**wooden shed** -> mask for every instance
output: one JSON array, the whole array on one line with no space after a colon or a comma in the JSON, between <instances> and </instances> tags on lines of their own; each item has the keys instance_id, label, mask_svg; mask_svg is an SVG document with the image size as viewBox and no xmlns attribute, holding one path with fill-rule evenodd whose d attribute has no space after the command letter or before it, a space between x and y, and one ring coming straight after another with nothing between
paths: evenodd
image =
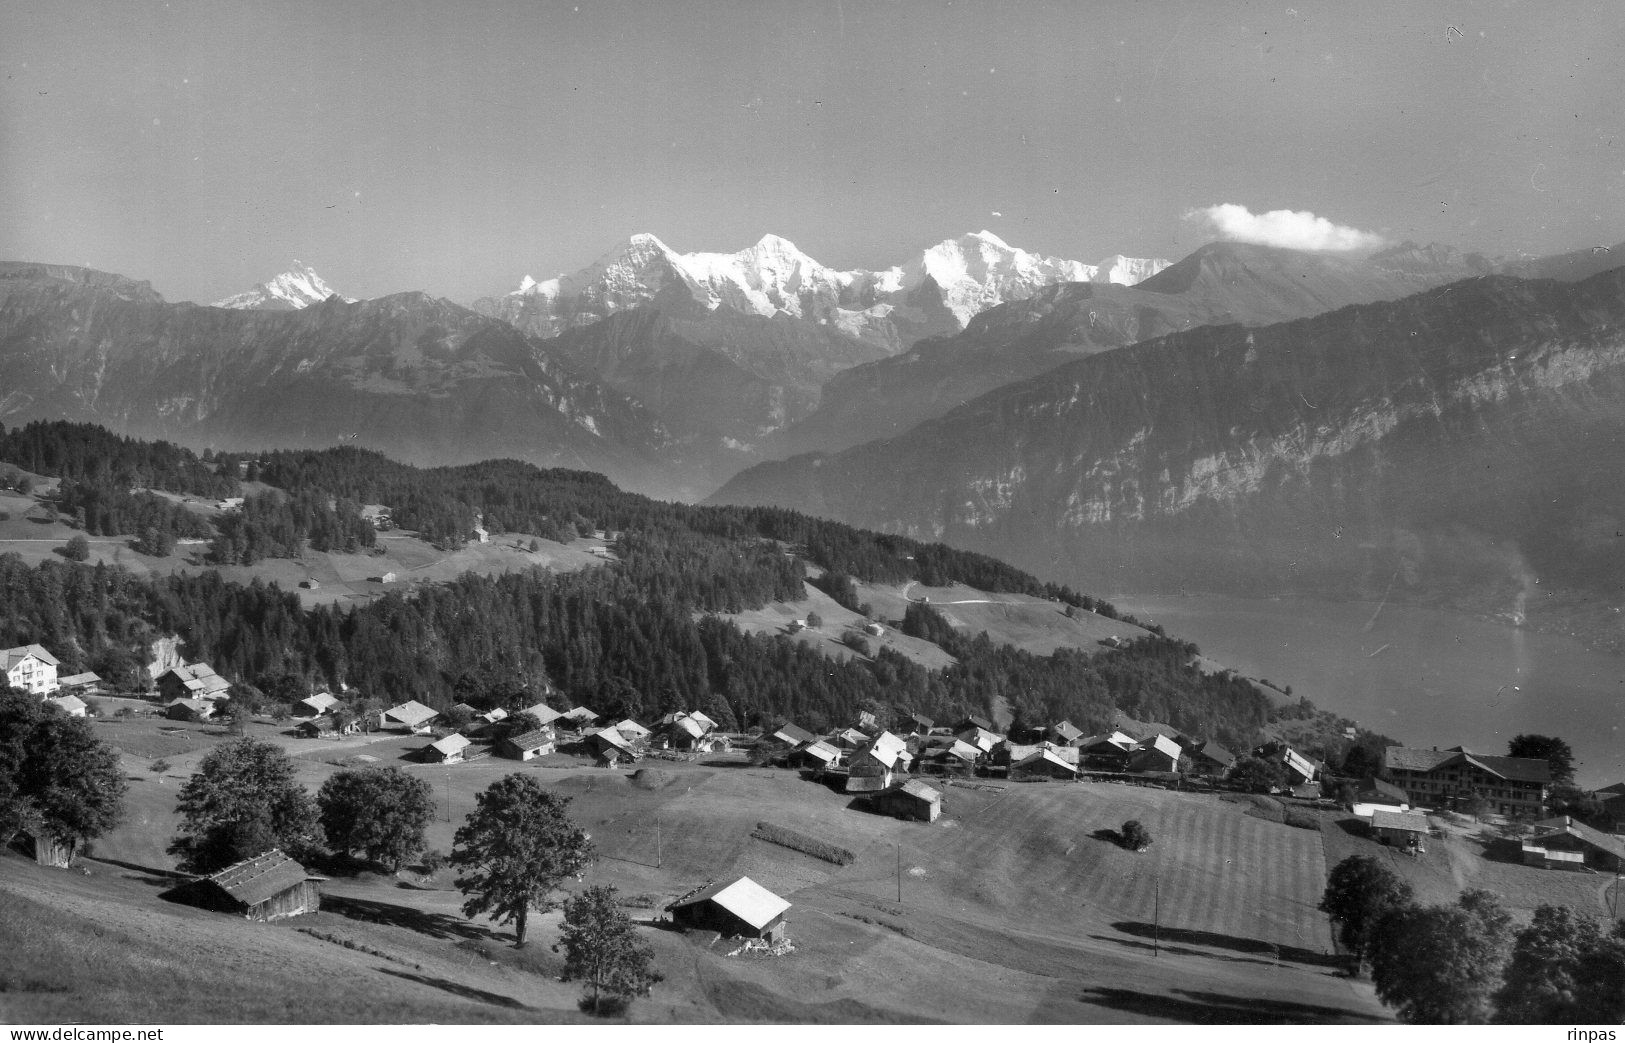
<instances>
[{"instance_id":1,"label":"wooden shed","mask_svg":"<svg viewBox=\"0 0 1625 1043\"><path fill-rule=\"evenodd\" d=\"M899 786L876 793L870 799L875 810L901 819L933 822L941 814L941 792L917 779L910 779Z\"/></svg>"},{"instance_id":2,"label":"wooden shed","mask_svg":"<svg viewBox=\"0 0 1625 1043\"><path fill-rule=\"evenodd\" d=\"M1420 848L1430 829L1427 815L1414 812L1395 812L1378 810L1373 813L1371 819L1371 831L1374 838L1385 844L1405 848Z\"/></svg>"},{"instance_id":3,"label":"wooden shed","mask_svg":"<svg viewBox=\"0 0 1625 1043\"><path fill-rule=\"evenodd\" d=\"M787 763L792 767L807 768L822 770L836 766L840 760L840 752L832 745L820 739L804 744L791 752L787 758Z\"/></svg>"},{"instance_id":4,"label":"wooden shed","mask_svg":"<svg viewBox=\"0 0 1625 1043\"><path fill-rule=\"evenodd\" d=\"M523 761L553 753L555 749L555 738L551 728L542 728L504 738L496 744L497 751L506 757Z\"/></svg>"},{"instance_id":5,"label":"wooden shed","mask_svg":"<svg viewBox=\"0 0 1625 1043\"><path fill-rule=\"evenodd\" d=\"M75 844L71 839L65 840L46 834L37 834L32 837L35 862L39 865L56 868L69 868L75 849Z\"/></svg>"},{"instance_id":6,"label":"wooden shed","mask_svg":"<svg viewBox=\"0 0 1625 1043\"><path fill-rule=\"evenodd\" d=\"M667 907L675 923L689 928L715 931L725 937L749 937L777 941L784 937L784 915L792 904L747 877L741 877L729 882L710 886Z\"/></svg>"},{"instance_id":7,"label":"wooden shed","mask_svg":"<svg viewBox=\"0 0 1625 1043\"><path fill-rule=\"evenodd\" d=\"M320 903L318 883L322 878L313 876L301 865L278 849L271 850L229 867L213 875L189 882L168 892L167 896L182 903L222 912L236 913L252 920L269 921L318 911Z\"/></svg>"},{"instance_id":8,"label":"wooden shed","mask_svg":"<svg viewBox=\"0 0 1625 1043\"><path fill-rule=\"evenodd\" d=\"M454 733L424 747L419 755L426 762L447 764L463 762L467 748L471 745L470 740L461 734Z\"/></svg>"}]
</instances>

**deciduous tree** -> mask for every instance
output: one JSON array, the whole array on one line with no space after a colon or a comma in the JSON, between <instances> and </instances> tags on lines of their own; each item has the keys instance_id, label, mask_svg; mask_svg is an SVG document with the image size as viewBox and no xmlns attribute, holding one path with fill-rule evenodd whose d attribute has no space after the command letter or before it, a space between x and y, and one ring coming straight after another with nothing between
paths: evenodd
<instances>
[{"instance_id":1,"label":"deciduous tree","mask_svg":"<svg viewBox=\"0 0 1625 1043\"><path fill-rule=\"evenodd\" d=\"M103 834L116 825L122 813L126 784L117 753L97 739L88 721L59 712L30 695L8 688L0 688L0 843L9 841L21 829L44 834L71 845Z\"/></svg>"},{"instance_id":2,"label":"deciduous tree","mask_svg":"<svg viewBox=\"0 0 1625 1043\"><path fill-rule=\"evenodd\" d=\"M1538 906L1530 925L1518 932L1500 989L1495 993L1496 1021L1503 1024L1620 1023L1625 1017L1625 947L1619 940L1606 937L1596 919L1565 906Z\"/></svg>"},{"instance_id":3,"label":"deciduous tree","mask_svg":"<svg viewBox=\"0 0 1625 1043\"><path fill-rule=\"evenodd\" d=\"M1567 741L1557 737L1534 734L1518 734L1511 739L1508 746L1508 755L1513 757L1543 759L1550 764L1553 783L1572 783L1574 775L1574 757L1572 749Z\"/></svg>"},{"instance_id":4,"label":"deciduous tree","mask_svg":"<svg viewBox=\"0 0 1625 1043\"><path fill-rule=\"evenodd\" d=\"M1372 979L1379 999L1395 1009L1401 1020L1413 1024L1475 1024L1488 1022L1493 1014L1493 992L1500 984L1510 942L1510 919L1493 895L1481 890L1463 892L1455 905L1390 908L1378 921L1371 944Z\"/></svg>"},{"instance_id":5,"label":"deciduous tree","mask_svg":"<svg viewBox=\"0 0 1625 1043\"><path fill-rule=\"evenodd\" d=\"M560 943L555 949L562 949L565 956L564 981L581 980L592 987L592 1011L600 1014L601 993L607 993L614 997L616 1007L622 1007L634 997L647 994L651 986L664 979L652 969L653 949L639 939L631 922L614 901L615 887L593 886L566 901Z\"/></svg>"},{"instance_id":6,"label":"deciduous tree","mask_svg":"<svg viewBox=\"0 0 1625 1043\"><path fill-rule=\"evenodd\" d=\"M296 856L316 843L320 827L314 802L296 778L294 764L279 746L245 737L219 746L203 758L198 771L182 788L177 808L182 818L180 833L168 847L188 872L211 872L278 846Z\"/></svg>"},{"instance_id":7,"label":"deciduous tree","mask_svg":"<svg viewBox=\"0 0 1625 1043\"><path fill-rule=\"evenodd\" d=\"M435 810L430 783L392 766L341 771L326 779L316 797L322 826L329 845L346 853L361 850L370 861L389 866L392 872L425 848L425 832Z\"/></svg>"},{"instance_id":8,"label":"deciduous tree","mask_svg":"<svg viewBox=\"0 0 1625 1043\"><path fill-rule=\"evenodd\" d=\"M515 923L517 946L523 946L530 909L545 911L556 906L551 895L565 878L578 875L593 859L589 837L574 825L566 813L570 799L544 789L533 776L515 773L498 780L476 797L476 808L456 834L450 864L465 872L455 882L467 897L462 908L467 917L489 912L500 923Z\"/></svg>"},{"instance_id":9,"label":"deciduous tree","mask_svg":"<svg viewBox=\"0 0 1625 1043\"><path fill-rule=\"evenodd\" d=\"M1382 915L1390 909L1411 905L1412 889L1385 865L1372 856L1354 855L1341 860L1331 871L1319 908L1337 921L1339 942L1354 959L1356 968L1365 957L1372 930Z\"/></svg>"}]
</instances>

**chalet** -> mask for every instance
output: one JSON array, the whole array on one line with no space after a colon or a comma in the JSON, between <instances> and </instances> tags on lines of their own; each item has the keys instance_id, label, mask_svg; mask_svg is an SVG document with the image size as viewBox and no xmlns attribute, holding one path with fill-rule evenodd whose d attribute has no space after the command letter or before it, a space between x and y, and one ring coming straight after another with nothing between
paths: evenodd
<instances>
[{"instance_id":1,"label":"chalet","mask_svg":"<svg viewBox=\"0 0 1625 1043\"><path fill-rule=\"evenodd\" d=\"M359 723L352 720L341 727L337 719L331 715L311 718L296 726L295 731L303 738L317 738L351 734L359 729Z\"/></svg>"},{"instance_id":2,"label":"chalet","mask_svg":"<svg viewBox=\"0 0 1625 1043\"><path fill-rule=\"evenodd\" d=\"M789 749L793 749L804 744L817 741L817 737L811 733L790 722L785 722L765 739L766 743Z\"/></svg>"},{"instance_id":3,"label":"chalet","mask_svg":"<svg viewBox=\"0 0 1625 1043\"><path fill-rule=\"evenodd\" d=\"M753 937L775 942L784 937L784 914L792 905L747 877L741 877L731 882L710 886L667 907L675 923L686 928L715 931L724 937Z\"/></svg>"},{"instance_id":4,"label":"chalet","mask_svg":"<svg viewBox=\"0 0 1625 1043\"><path fill-rule=\"evenodd\" d=\"M1413 807L1450 807L1476 796L1486 801L1492 811L1505 815L1537 815L1542 811L1551 780L1549 763L1543 759L1503 757L1477 754L1460 747L1444 750L1392 746L1384 750L1384 763L1391 781L1404 791Z\"/></svg>"},{"instance_id":5,"label":"chalet","mask_svg":"<svg viewBox=\"0 0 1625 1043\"><path fill-rule=\"evenodd\" d=\"M1373 837L1386 845L1422 850L1422 844L1430 829L1428 818L1425 814L1410 812L1375 811L1372 815L1370 827Z\"/></svg>"},{"instance_id":6,"label":"chalet","mask_svg":"<svg viewBox=\"0 0 1625 1043\"><path fill-rule=\"evenodd\" d=\"M1181 748L1173 739L1161 734L1153 734L1140 742L1133 748L1128 757L1127 770L1134 773L1157 772L1176 772L1182 752Z\"/></svg>"},{"instance_id":7,"label":"chalet","mask_svg":"<svg viewBox=\"0 0 1625 1043\"><path fill-rule=\"evenodd\" d=\"M449 716L465 718L471 720L480 716L482 712L477 707L465 702L456 702L447 711Z\"/></svg>"},{"instance_id":8,"label":"chalet","mask_svg":"<svg viewBox=\"0 0 1625 1043\"><path fill-rule=\"evenodd\" d=\"M1410 806L1404 791L1392 783L1373 777L1368 777L1355 788L1352 795L1351 810L1357 816L1368 818L1378 811L1397 813L1410 811Z\"/></svg>"},{"instance_id":9,"label":"chalet","mask_svg":"<svg viewBox=\"0 0 1625 1043\"><path fill-rule=\"evenodd\" d=\"M1046 733L1048 739L1060 746L1075 746L1086 737L1083 732L1066 719L1050 726Z\"/></svg>"},{"instance_id":10,"label":"chalet","mask_svg":"<svg viewBox=\"0 0 1625 1043\"><path fill-rule=\"evenodd\" d=\"M910 761L904 741L890 732L883 732L869 743L853 752L849 762L849 774L845 789L848 793L877 792L892 786L894 773L906 771Z\"/></svg>"},{"instance_id":11,"label":"chalet","mask_svg":"<svg viewBox=\"0 0 1625 1043\"><path fill-rule=\"evenodd\" d=\"M934 726L934 722L931 718L915 713L910 713L904 716L909 723L911 731L916 734L925 735L930 733Z\"/></svg>"},{"instance_id":12,"label":"chalet","mask_svg":"<svg viewBox=\"0 0 1625 1043\"><path fill-rule=\"evenodd\" d=\"M376 582L383 584L392 584L397 582L398 577L395 572L386 572L376 578Z\"/></svg>"},{"instance_id":13,"label":"chalet","mask_svg":"<svg viewBox=\"0 0 1625 1043\"><path fill-rule=\"evenodd\" d=\"M379 729L404 730L410 734L427 734L432 722L439 717L438 712L414 700L411 700L380 712Z\"/></svg>"},{"instance_id":14,"label":"chalet","mask_svg":"<svg viewBox=\"0 0 1625 1043\"><path fill-rule=\"evenodd\" d=\"M856 750L871 741L869 736L854 728L847 728L833 734L825 740L840 750Z\"/></svg>"},{"instance_id":15,"label":"chalet","mask_svg":"<svg viewBox=\"0 0 1625 1043\"><path fill-rule=\"evenodd\" d=\"M933 736L919 747L918 758L923 762L922 766L932 770L947 773L959 773L971 770L983 757L982 752L975 747L953 736Z\"/></svg>"},{"instance_id":16,"label":"chalet","mask_svg":"<svg viewBox=\"0 0 1625 1043\"><path fill-rule=\"evenodd\" d=\"M93 692L99 689L102 684L102 679L95 672L84 672L60 677L58 681L60 690L65 691Z\"/></svg>"},{"instance_id":17,"label":"chalet","mask_svg":"<svg viewBox=\"0 0 1625 1043\"><path fill-rule=\"evenodd\" d=\"M978 729L991 733L996 731L995 726L989 721L984 718L972 715L960 720L953 728L954 733L958 734L971 729Z\"/></svg>"},{"instance_id":18,"label":"chalet","mask_svg":"<svg viewBox=\"0 0 1625 1043\"><path fill-rule=\"evenodd\" d=\"M703 746L707 747L706 738L710 732L688 715L683 715L668 724L662 725L654 735L652 741L657 748L678 750L697 751Z\"/></svg>"},{"instance_id":19,"label":"chalet","mask_svg":"<svg viewBox=\"0 0 1625 1043\"><path fill-rule=\"evenodd\" d=\"M307 715L315 718L332 712L341 702L329 692L321 692L301 700L297 707Z\"/></svg>"},{"instance_id":20,"label":"chalet","mask_svg":"<svg viewBox=\"0 0 1625 1043\"><path fill-rule=\"evenodd\" d=\"M1581 823L1568 816L1559 816L1536 823L1534 834L1521 841L1521 853L1525 864L1551 868L1590 868L1611 873L1625 872L1625 838L1616 837Z\"/></svg>"},{"instance_id":21,"label":"chalet","mask_svg":"<svg viewBox=\"0 0 1625 1043\"><path fill-rule=\"evenodd\" d=\"M686 715L707 731L712 731L716 730L720 727L717 722L712 719L701 711L695 710Z\"/></svg>"},{"instance_id":22,"label":"chalet","mask_svg":"<svg viewBox=\"0 0 1625 1043\"><path fill-rule=\"evenodd\" d=\"M596 763L603 768L622 763L631 763L638 759L638 755L620 733L614 729L606 728L588 733L583 740L584 747L594 755Z\"/></svg>"},{"instance_id":23,"label":"chalet","mask_svg":"<svg viewBox=\"0 0 1625 1043\"><path fill-rule=\"evenodd\" d=\"M1010 778L1034 778L1043 777L1069 780L1077 778L1078 768L1058 756L1056 750L1049 748L1040 748L1010 766Z\"/></svg>"},{"instance_id":24,"label":"chalet","mask_svg":"<svg viewBox=\"0 0 1625 1043\"><path fill-rule=\"evenodd\" d=\"M0 650L0 672L4 677L7 685L33 695L47 696L59 689L58 673L59 661L48 651L37 643Z\"/></svg>"},{"instance_id":25,"label":"chalet","mask_svg":"<svg viewBox=\"0 0 1625 1043\"><path fill-rule=\"evenodd\" d=\"M71 695L49 697L45 700L46 704L53 706L69 716L82 717L87 715L87 704L77 696Z\"/></svg>"},{"instance_id":26,"label":"chalet","mask_svg":"<svg viewBox=\"0 0 1625 1043\"><path fill-rule=\"evenodd\" d=\"M1119 710L1114 710L1112 726L1113 730L1132 736L1137 741L1143 740L1155 734L1163 735L1185 744L1178 730L1170 725L1158 722L1142 721L1131 717Z\"/></svg>"},{"instance_id":27,"label":"chalet","mask_svg":"<svg viewBox=\"0 0 1625 1043\"><path fill-rule=\"evenodd\" d=\"M503 738L496 745L497 752L506 757L524 761L556 752L555 738L551 728L542 728Z\"/></svg>"},{"instance_id":28,"label":"chalet","mask_svg":"<svg viewBox=\"0 0 1625 1043\"><path fill-rule=\"evenodd\" d=\"M200 699L177 698L166 704L164 712L167 719L196 722L208 720L215 715L216 703Z\"/></svg>"},{"instance_id":29,"label":"chalet","mask_svg":"<svg viewBox=\"0 0 1625 1043\"><path fill-rule=\"evenodd\" d=\"M868 735L876 735L882 730L878 720L874 713L865 710L860 712L856 728Z\"/></svg>"},{"instance_id":30,"label":"chalet","mask_svg":"<svg viewBox=\"0 0 1625 1043\"><path fill-rule=\"evenodd\" d=\"M160 698L167 699L195 699L222 700L229 697L231 685L206 663L198 662L174 667L161 674L155 682Z\"/></svg>"},{"instance_id":31,"label":"chalet","mask_svg":"<svg viewBox=\"0 0 1625 1043\"><path fill-rule=\"evenodd\" d=\"M911 779L898 786L875 793L870 799L875 811L902 819L929 822L935 821L941 813L941 793L936 789L917 779Z\"/></svg>"},{"instance_id":32,"label":"chalet","mask_svg":"<svg viewBox=\"0 0 1625 1043\"><path fill-rule=\"evenodd\" d=\"M1109 733L1088 737L1078 742L1082 766L1091 769L1120 772L1126 770L1129 757L1136 744L1136 739L1120 730Z\"/></svg>"},{"instance_id":33,"label":"chalet","mask_svg":"<svg viewBox=\"0 0 1625 1043\"><path fill-rule=\"evenodd\" d=\"M583 706L578 706L560 715L569 725L578 729L586 728L599 718L598 714Z\"/></svg>"},{"instance_id":34,"label":"chalet","mask_svg":"<svg viewBox=\"0 0 1625 1043\"><path fill-rule=\"evenodd\" d=\"M840 751L828 742L818 740L799 746L788 755L787 762L790 766L808 768L820 771L838 765L841 758Z\"/></svg>"},{"instance_id":35,"label":"chalet","mask_svg":"<svg viewBox=\"0 0 1625 1043\"><path fill-rule=\"evenodd\" d=\"M454 733L425 746L419 754L424 762L450 764L464 761L467 748L472 745L469 739L461 734Z\"/></svg>"},{"instance_id":36,"label":"chalet","mask_svg":"<svg viewBox=\"0 0 1625 1043\"><path fill-rule=\"evenodd\" d=\"M647 741L651 734L650 730L642 726L630 718L611 726L623 736L629 743L634 744Z\"/></svg>"},{"instance_id":37,"label":"chalet","mask_svg":"<svg viewBox=\"0 0 1625 1043\"><path fill-rule=\"evenodd\" d=\"M535 718L539 725L546 726L559 721L564 715L553 709L544 702L540 702L516 711L511 715L516 717L528 714Z\"/></svg>"},{"instance_id":38,"label":"chalet","mask_svg":"<svg viewBox=\"0 0 1625 1043\"><path fill-rule=\"evenodd\" d=\"M229 867L213 875L195 880L171 890L167 895L177 901L217 911L235 913L251 920L270 921L318 911L320 903L318 882L324 878L310 875L301 865L279 850L274 849Z\"/></svg>"},{"instance_id":39,"label":"chalet","mask_svg":"<svg viewBox=\"0 0 1625 1043\"><path fill-rule=\"evenodd\" d=\"M1211 740L1198 744L1193 744L1184 751L1191 758L1193 770L1198 774L1210 776L1221 776L1227 773L1236 761L1235 755L1225 747Z\"/></svg>"},{"instance_id":40,"label":"chalet","mask_svg":"<svg viewBox=\"0 0 1625 1043\"><path fill-rule=\"evenodd\" d=\"M978 727L973 727L959 731L956 736L962 741L976 748L983 754L990 754L995 746L1004 738L1000 734Z\"/></svg>"},{"instance_id":41,"label":"chalet","mask_svg":"<svg viewBox=\"0 0 1625 1043\"><path fill-rule=\"evenodd\" d=\"M1074 773L1078 768L1081 751L1076 747L1062 745L1046 740L1031 744L1022 744L1014 743L1006 739L995 747L991 755L991 761L994 766L1008 768L1039 752L1049 752L1072 767Z\"/></svg>"}]
</instances>

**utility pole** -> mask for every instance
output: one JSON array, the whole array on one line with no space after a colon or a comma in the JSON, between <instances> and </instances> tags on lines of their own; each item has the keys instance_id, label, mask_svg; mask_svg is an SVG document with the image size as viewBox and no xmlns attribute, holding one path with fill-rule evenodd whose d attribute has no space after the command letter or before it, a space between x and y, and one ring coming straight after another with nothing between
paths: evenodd
<instances>
[{"instance_id":1,"label":"utility pole","mask_svg":"<svg viewBox=\"0 0 1625 1043\"><path fill-rule=\"evenodd\" d=\"M901 877L902 873L901 866L901 858L900 841L897 845L897 902L901 904Z\"/></svg>"},{"instance_id":2,"label":"utility pole","mask_svg":"<svg viewBox=\"0 0 1625 1043\"><path fill-rule=\"evenodd\" d=\"M655 823L657 846L657 869L663 868L663 859L659 816L656 814Z\"/></svg>"},{"instance_id":3,"label":"utility pole","mask_svg":"<svg viewBox=\"0 0 1625 1043\"><path fill-rule=\"evenodd\" d=\"M446 820L448 824L452 822L451 793L450 777L449 766L445 768L446 809Z\"/></svg>"},{"instance_id":4,"label":"utility pole","mask_svg":"<svg viewBox=\"0 0 1625 1043\"><path fill-rule=\"evenodd\" d=\"M1154 878L1154 932L1153 936L1154 942L1154 958L1160 956L1160 859Z\"/></svg>"}]
</instances>

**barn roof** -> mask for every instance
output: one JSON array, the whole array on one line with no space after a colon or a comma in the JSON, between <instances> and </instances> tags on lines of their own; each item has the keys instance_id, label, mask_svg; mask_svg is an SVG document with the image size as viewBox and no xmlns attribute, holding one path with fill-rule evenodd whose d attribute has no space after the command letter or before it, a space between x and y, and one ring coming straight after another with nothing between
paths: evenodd
<instances>
[{"instance_id":1,"label":"barn roof","mask_svg":"<svg viewBox=\"0 0 1625 1043\"><path fill-rule=\"evenodd\" d=\"M57 707L70 715L83 716L87 708L86 704L76 696L70 695L48 698L47 702Z\"/></svg>"},{"instance_id":2,"label":"barn roof","mask_svg":"<svg viewBox=\"0 0 1625 1043\"><path fill-rule=\"evenodd\" d=\"M535 717L541 725L546 725L564 716L564 715L548 706L545 702L540 702L515 712L514 716L525 714L530 714Z\"/></svg>"},{"instance_id":3,"label":"barn roof","mask_svg":"<svg viewBox=\"0 0 1625 1043\"><path fill-rule=\"evenodd\" d=\"M1536 823L1537 832L1528 840L1536 841L1564 834L1575 837L1594 847L1607 852L1625 861L1625 841L1577 821L1568 816L1559 816Z\"/></svg>"},{"instance_id":4,"label":"barn roof","mask_svg":"<svg viewBox=\"0 0 1625 1043\"><path fill-rule=\"evenodd\" d=\"M1374 777L1369 777L1361 783L1357 792L1357 796L1365 796L1378 797L1390 802L1398 804L1409 804L1408 797L1404 790L1390 782Z\"/></svg>"},{"instance_id":5,"label":"barn roof","mask_svg":"<svg viewBox=\"0 0 1625 1043\"><path fill-rule=\"evenodd\" d=\"M211 882L224 890L236 900L250 906L256 905L306 880L309 875L304 867L277 848L231 866L207 878Z\"/></svg>"},{"instance_id":6,"label":"barn roof","mask_svg":"<svg viewBox=\"0 0 1625 1043\"><path fill-rule=\"evenodd\" d=\"M438 716L438 712L429 707L414 700L411 700L390 708L384 715L396 721L409 727L416 727Z\"/></svg>"},{"instance_id":7,"label":"barn roof","mask_svg":"<svg viewBox=\"0 0 1625 1043\"><path fill-rule=\"evenodd\" d=\"M1202 744L1195 752L1194 756L1204 758L1227 767L1235 762L1235 755L1225 747L1211 740Z\"/></svg>"},{"instance_id":8,"label":"barn roof","mask_svg":"<svg viewBox=\"0 0 1625 1043\"><path fill-rule=\"evenodd\" d=\"M86 672L59 677L57 681L62 688L76 687L98 683L102 680L95 672Z\"/></svg>"},{"instance_id":9,"label":"barn roof","mask_svg":"<svg viewBox=\"0 0 1625 1043\"><path fill-rule=\"evenodd\" d=\"M505 708L498 707L477 716L487 723L495 723L505 719L509 716L508 712Z\"/></svg>"},{"instance_id":10,"label":"barn roof","mask_svg":"<svg viewBox=\"0 0 1625 1043\"><path fill-rule=\"evenodd\" d=\"M1121 731L1114 731L1110 733L1087 737L1079 742L1077 746L1086 751L1097 751L1102 747L1108 747L1113 751L1121 753L1128 752L1135 744L1136 740Z\"/></svg>"},{"instance_id":11,"label":"barn roof","mask_svg":"<svg viewBox=\"0 0 1625 1043\"><path fill-rule=\"evenodd\" d=\"M1051 729L1052 733L1063 742L1070 743L1083 737L1083 732L1067 719L1053 725Z\"/></svg>"},{"instance_id":12,"label":"barn roof","mask_svg":"<svg viewBox=\"0 0 1625 1043\"><path fill-rule=\"evenodd\" d=\"M817 736L793 723L786 721L772 735L797 744L815 741Z\"/></svg>"},{"instance_id":13,"label":"barn roof","mask_svg":"<svg viewBox=\"0 0 1625 1043\"><path fill-rule=\"evenodd\" d=\"M602 728L590 733L587 737L589 740L594 739L625 752L631 752L630 744L620 732L613 728Z\"/></svg>"},{"instance_id":14,"label":"barn roof","mask_svg":"<svg viewBox=\"0 0 1625 1043\"><path fill-rule=\"evenodd\" d=\"M839 759L840 755L838 749L829 743L821 740L805 744L799 748L798 752L806 753L826 762L832 762Z\"/></svg>"},{"instance_id":15,"label":"barn roof","mask_svg":"<svg viewBox=\"0 0 1625 1043\"><path fill-rule=\"evenodd\" d=\"M330 693L323 692L301 700L302 705L308 706L320 713L324 712L339 704L339 700Z\"/></svg>"},{"instance_id":16,"label":"barn roof","mask_svg":"<svg viewBox=\"0 0 1625 1043\"><path fill-rule=\"evenodd\" d=\"M1142 751L1156 750L1158 752L1176 759L1181 755L1182 751L1179 745L1166 735L1159 733L1152 733L1138 744L1137 750Z\"/></svg>"},{"instance_id":17,"label":"barn roof","mask_svg":"<svg viewBox=\"0 0 1625 1043\"><path fill-rule=\"evenodd\" d=\"M613 728L625 736L646 736L650 734L649 730L632 719L628 718L614 725Z\"/></svg>"},{"instance_id":18,"label":"barn roof","mask_svg":"<svg viewBox=\"0 0 1625 1043\"><path fill-rule=\"evenodd\" d=\"M456 754L471 745L471 741L459 733L454 733L430 744L429 748L433 749L446 756Z\"/></svg>"},{"instance_id":19,"label":"barn roof","mask_svg":"<svg viewBox=\"0 0 1625 1043\"><path fill-rule=\"evenodd\" d=\"M0 669L9 669L31 655L52 666L60 665L58 660L40 644L30 644L0 650Z\"/></svg>"},{"instance_id":20,"label":"barn roof","mask_svg":"<svg viewBox=\"0 0 1625 1043\"><path fill-rule=\"evenodd\" d=\"M934 726L934 722L931 718L915 713L911 713L906 716L918 726L928 731Z\"/></svg>"},{"instance_id":21,"label":"barn roof","mask_svg":"<svg viewBox=\"0 0 1625 1043\"><path fill-rule=\"evenodd\" d=\"M584 706L577 706L561 715L566 718L584 724L592 721L598 719L599 715Z\"/></svg>"},{"instance_id":22,"label":"barn roof","mask_svg":"<svg viewBox=\"0 0 1625 1043\"><path fill-rule=\"evenodd\" d=\"M555 740L550 730L542 728L511 736L506 740L509 744L521 750L529 750L538 749Z\"/></svg>"},{"instance_id":23,"label":"barn roof","mask_svg":"<svg viewBox=\"0 0 1625 1043\"><path fill-rule=\"evenodd\" d=\"M1386 828L1425 833L1429 830L1429 821L1425 814L1413 812L1396 812L1377 810L1373 812L1371 824L1372 828Z\"/></svg>"},{"instance_id":24,"label":"barn roof","mask_svg":"<svg viewBox=\"0 0 1625 1043\"><path fill-rule=\"evenodd\" d=\"M910 779L898 787L899 791L907 794L912 797L929 802L936 802L941 800L941 792L918 779Z\"/></svg>"},{"instance_id":25,"label":"barn roof","mask_svg":"<svg viewBox=\"0 0 1625 1043\"><path fill-rule=\"evenodd\" d=\"M1386 766L1391 769L1411 771L1431 771L1457 756L1456 752L1398 746L1385 747L1384 756Z\"/></svg>"},{"instance_id":26,"label":"barn roof","mask_svg":"<svg viewBox=\"0 0 1625 1043\"><path fill-rule=\"evenodd\" d=\"M1047 748L1039 748L1012 766L1018 768L1029 768L1034 767L1041 763L1049 763L1074 772L1078 770L1076 765L1069 763L1057 755L1055 751Z\"/></svg>"},{"instance_id":27,"label":"barn roof","mask_svg":"<svg viewBox=\"0 0 1625 1043\"><path fill-rule=\"evenodd\" d=\"M707 731L718 729L718 724L712 719L701 711L694 711L688 715L690 719L694 721Z\"/></svg>"},{"instance_id":28,"label":"barn roof","mask_svg":"<svg viewBox=\"0 0 1625 1043\"><path fill-rule=\"evenodd\" d=\"M168 709L180 704L194 713L203 716L213 715L214 705L206 700L185 698L177 698L164 705Z\"/></svg>"},{"instance_id":29,"label":"barn roof","mask_svg":"<svg viewBox=\"0 0 1625 1043\"><path fill-rule=\"evenodd\" d=\"M762 929L791 907L790 903L747 877L741 877L731 882L713 885L694 895L673 904L668 908L677 909L709 901L713 902L756 929Z\"/></svg>"}]
</instances>

